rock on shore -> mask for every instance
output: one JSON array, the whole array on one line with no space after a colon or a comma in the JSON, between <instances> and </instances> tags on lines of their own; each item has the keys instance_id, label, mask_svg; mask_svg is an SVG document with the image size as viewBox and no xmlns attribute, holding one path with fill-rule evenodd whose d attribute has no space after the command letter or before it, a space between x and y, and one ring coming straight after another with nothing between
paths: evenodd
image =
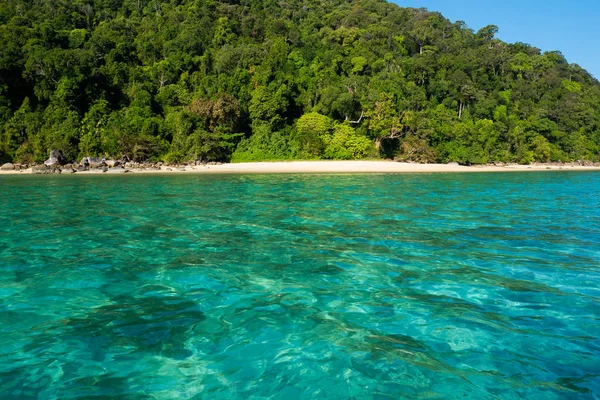
<instances>
[{"instance_id":1,"label":"rock on shore","mask_svg":"<svg viewBox=\"0 0 600 400\"><path fill-rule=\"evenodd\" d=\"M45 165L50 166L63 165L67 163L67 161L63 154L60 150L53 149L51 151L49 159L44 162Z\"/></svg>"}]
</instances>

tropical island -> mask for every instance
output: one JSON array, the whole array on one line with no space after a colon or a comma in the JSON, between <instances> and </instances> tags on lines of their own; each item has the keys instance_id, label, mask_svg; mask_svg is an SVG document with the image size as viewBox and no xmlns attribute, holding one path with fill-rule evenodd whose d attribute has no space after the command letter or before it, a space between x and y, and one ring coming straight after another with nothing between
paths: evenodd
<instances>
[{"instance_id":1,"label":"tropical island","mask_svg":"<svg viewBox=\"0 0 600 400\"><path fill-rule=\"evenodd\" d=\"M600 82L558 52L542 52L531 45L499 41L494 24L476 31L428 10L404 8L378 0L9 0L0 5L0 399L515 399L599 399L600 243L600 173L600 166ZM476 5L493 20L493 10L531 16L517 0ZM592 2L563 17L585 26L581 13L600 15L600 5ZM564 34L570 28L551 26Z\"/></svg>"},{"instance_id":2,"label":"tropical island","mask_svg":"<svg viewBox=\"0 0 600 400\"><path fill-rule=\"evenodd\" d=\"M402 7L378 0L344 2L298 1L80 1L30 2L16 0L0 4L0 162L33 164L45 162L51 149L58 149L69 162L94 157L173 163L196 161L243 162L278 160L347 160L369 158L394 158L402 162L471 164L600 161L600 83L578 65L568 63L560 52L545 52L524 43L505 43L495 38L498 28L492 24L475 32L460 21L451 22L438 13Z\"/></svg>"}]
</instances>

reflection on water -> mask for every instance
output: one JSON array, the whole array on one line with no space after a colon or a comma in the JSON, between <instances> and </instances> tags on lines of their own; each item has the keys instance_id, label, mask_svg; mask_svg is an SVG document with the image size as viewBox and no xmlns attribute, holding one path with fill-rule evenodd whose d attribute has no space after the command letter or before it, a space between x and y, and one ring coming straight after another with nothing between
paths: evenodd
<instances>
[{"instance_id":1,"label":"reflection on water","mask_svg":"<svg viewBox=\"0 0 600 400\"><path fill-rule=\"evenodd\" d=\"M0 230L0 391L5 398L290 398L594 398L600 391L600 173L525 173L520 174L200 176L46 177L1 177Z\"/></svg>"}]
</instances>

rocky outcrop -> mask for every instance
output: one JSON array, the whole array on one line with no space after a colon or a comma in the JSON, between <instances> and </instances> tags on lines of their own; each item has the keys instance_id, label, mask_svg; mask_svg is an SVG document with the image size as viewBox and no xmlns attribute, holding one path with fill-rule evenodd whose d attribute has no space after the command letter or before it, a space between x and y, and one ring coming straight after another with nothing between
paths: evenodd
<instances>
[{"instance_id":1,"label":"rocky outcrop","mask_svg":"<svg viewBox=\"0 0 600 400\"><path fill-rule=\"evenodd\" d=\"M31 168L31 173L34 174L51 174L53 169L44 164L42 165L36 165Z\"/></svg>"},{"instance_id":2,"label":"rocky outcrop","mask_svg":"<svg viewBox=\"0 0 600 400\"><path fill-rule=\"evenodd\" d=\"M63 166L62 165L61 172L63 174L71 174L76 172L75 166L72 164L67 164Z\"/></svg>"},{"instance_id":3,"label":"rocky outcrop","mask_svg":"<svg viewBox=\"0 0 600 400\"><path fill-rule=\"evenodd\" d=\"M50 158L44 162L45 165L50 166L59 166L63 165L67 163L67 161L63 154L60 150L53 149L50 154Z\"/></svg>"},{"instance_id":4,"label":"rocky outcrop","mask_svg":"<svg viewBox=\"0 0 600 400\"><path fill-rule=\"evenodd\" d=\"M101 168L106 166L105 160L101 158L93 157L84 157L81 161L80 163L85 167L92 168Z\"/></svg>"},{"instance_id":5,"label":"rocky outcrop","mask_svg":"<svg viewBox=\"0 0 600 400\"><path fill-rule=\"evenodd\" d=\"M14 164L10 163L4 163L0 168L0 170L7 171L15 170L15 168Z\"/></svg>"}]
</instances>

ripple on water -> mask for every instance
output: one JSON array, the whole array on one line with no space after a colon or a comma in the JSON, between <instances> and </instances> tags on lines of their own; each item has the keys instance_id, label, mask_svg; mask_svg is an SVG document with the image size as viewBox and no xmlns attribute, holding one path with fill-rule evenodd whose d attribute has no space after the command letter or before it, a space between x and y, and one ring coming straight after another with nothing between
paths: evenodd
<instances>
[{"instance_id":1,"label":"ripple on water","mask_svg":"<svg viewBox=\"0 0 600 400\"><path fill-rule=\"evenodd\" d=\"M98 397L165 398L459 398L595 398L600 391L600 341L598 337L600 305L600 175L591 173L522 174L201 176L45 177L0 177L3 190L0 235L0 391L6 398L85 398Z\"/></svg>"}]
</instances>

